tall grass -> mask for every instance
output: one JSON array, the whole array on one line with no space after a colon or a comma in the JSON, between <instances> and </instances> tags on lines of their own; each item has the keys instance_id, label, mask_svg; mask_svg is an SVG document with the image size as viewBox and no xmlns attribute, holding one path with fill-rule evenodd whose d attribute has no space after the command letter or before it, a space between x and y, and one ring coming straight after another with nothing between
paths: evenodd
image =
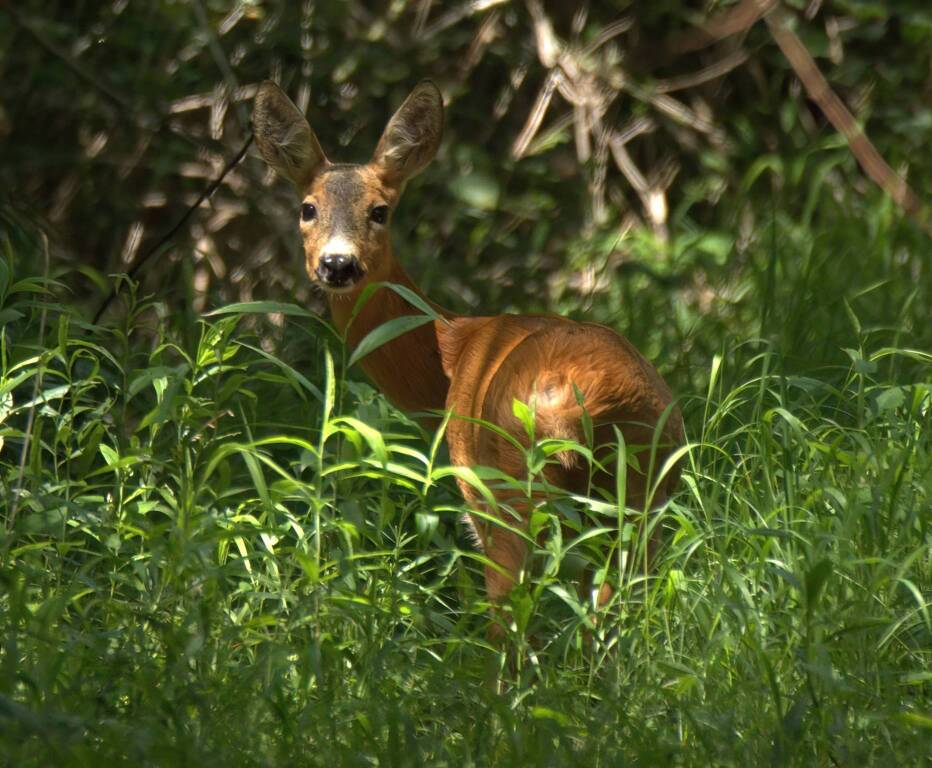
<instances>
[{"instance_id":1,"label":"tall grass","mask_svg":"<svg viewBox=\"0 0 932 768\"><path fill-rule=\"evenodd\" d=\"M296 307L255 303L203 318L193 338L127 285L124 317L118 326L89 326L65 302L55 281L22 272L28 246L9 240L0 268L0 505L0 760L11 765L507 765L918 765L927 755L932 730L929 513L932 490L932 355L923 346L922 296L892 309L862 300L856 290L839 297L840 313L813 304L817 327L806 326L786 299L817 303L821 270L837 270L822 250L857 237L850 233L830 243L814 242L802 265L779 259L764 327L777 333L722 331L722 316L691 318L692 356L676 362L690 440L681 492L650 522L663 527L665 545L651 569L618 567L619 555L637 540L638 511L620 517L604 504L577 536L554 523L581 513L580 503L564 499L543 504L536 522L554 533L533 555L533 572L512 594L505 647L485 641L491 614L481 588L482 559L455 520L464 511L442 441L347 374L345 351L323 322ZM569 582L587 559L618 588L611 604L600 613ZM258 315L281 312L288 323L276 348ZM765 279L771 261L759 254L748 280ZM785 350L802 339L819 348L808 367L804 349ZM750 300L727 311L760 319ZM871 271L874 250L856 262Z\"/></svg>"}]
</instances>

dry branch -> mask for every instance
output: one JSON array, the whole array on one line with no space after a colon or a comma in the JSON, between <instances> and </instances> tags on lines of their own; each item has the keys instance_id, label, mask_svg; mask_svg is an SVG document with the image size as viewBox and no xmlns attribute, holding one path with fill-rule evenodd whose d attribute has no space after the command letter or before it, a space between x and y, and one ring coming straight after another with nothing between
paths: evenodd
<instances>
[{"instance_id":1,"label":"dry branch","mask_svg":"<svg viewBox=\"0 0 932 768\"><path fill-rule=\"evenodd\" d=\"M512 147L512 156L516 159L523 157L528 147L539 129L551 101L557 85L557 79L563 76L556 70L551 70L540 90L523 128L515 140Z\"/></svg>"},{"instance_id":2,"label":"dry branch","mask_svg":"<svg viewBox=\"0 0 932 768\"><path fill-rule=\"evenodd\" d=\"M920 202L905 180L894 172L874 146L840 98L831 88L808 50L794 32L789 29L785 15L776 8L765 17L769 30L811 98L816 103L831 123L845 138L851 151L867 175L879 186L886 191L902 210L914 217L923 228L930 230L928 218L923 212Z\"/></svg>"},{"instance_id":3,"label":"dry branch","mask_svg":"<svg viewBox=\"0 0 932 768\"><path fill-rule=\"evenodd\" d=\"M788 24L788 17L776 0L744 0L738 6L708 21L700 31L676 38L671 46L679 52L687 52L706 47L729 36L745 31L760 19L764 19L773 38L809 95L837 131L843 135L852 153L870 179L889 194L896 204L906 213L911 216L927 231L932 231L928 214L906 181L894 172L875 147L841 99L832 89L808 50ZM806 17L814 13L811 4Z\"/></svg>"},{"instance_id":4,"label":"dry branch","mask_svg":"<svg viewBox=\"0 0 932 768\"><path fill-rule=\"evenodd\" d=\"M710 46L721 40L747 30L763 16L777 6L777 0L745 0L737 6L709 20L699 30L692 30L684 34L675 35L668 44L668 48L675 53L686 53L696 51Z\"/></svg>"},{"instance_id":5,"label":"dry branch","mask_svg":"<svg viewBox=\"0 0 932 768\"><path fill-rule=\"evenodd\" d=\"M426 17L429 12L429 3L423 13L423 22L420 16L421 9L419 9L418 24L422 25L420 36L427 38L431 37L469 16L477 14L504 3L509 0L469 0L447 11L432 23L426 25Z\"/></svg>"},{"instance_id":6,"label":"dry branch","mask_svg":"<svg viewBox=\"0 0 932 768\"><path fill-rule=\"evenodd\" d=\"M749 57L749 53L741 48L728 54L718 61L693 73L657 81L654 87L655 92L663 94L694 87L705 83L722 76L745 63Z\"/></svg>"}]
</instances>

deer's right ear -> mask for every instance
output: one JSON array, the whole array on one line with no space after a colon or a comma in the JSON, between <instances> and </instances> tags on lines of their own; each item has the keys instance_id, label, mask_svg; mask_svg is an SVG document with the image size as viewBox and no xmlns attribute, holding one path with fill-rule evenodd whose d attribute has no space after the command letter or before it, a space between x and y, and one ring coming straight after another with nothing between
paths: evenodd
<instances>
[{"instance_id":1,"label":"deer's right ear","mask_svg":"<svg viewBox=\"0 0 932 768\"><path fill-rule=\"evenodd\" d=\"M273 81L264 81L259 87L255 98L252 119L257 145L266 163L278 173L291 181L299 192L303 193L315 174L328 162L312 129L304 116L282 90Z\"/></svg>"}]
</instances>

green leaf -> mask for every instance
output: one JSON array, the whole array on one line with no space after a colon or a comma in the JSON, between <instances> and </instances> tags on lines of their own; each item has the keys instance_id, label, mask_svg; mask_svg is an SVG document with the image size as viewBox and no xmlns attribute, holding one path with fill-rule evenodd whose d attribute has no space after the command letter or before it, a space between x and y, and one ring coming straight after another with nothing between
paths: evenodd
<instances>
[{"instance_id":1,"label":"green leaf","mask_svg":"<svg viewBox=\"0 0 932 768\"><path fill-rule=\"evenodd\" d=\"M512 404L512 411L514 416L523 424L526 434L533 440L535 432L535 414L531 407L514 397Z\"/></svg>"},{"instance_id":2,"label":"green leaf","mask_svg":"<svg viewBox=\"0 0 932 768\"><path fill-rule=\"evenodd\" d=\"M0 425L4 422L9 415L13 412L14 402L11 391L0 391Z\"/></svg>"},{"instance_id":3,"label":"green leaf","mask_svg":"<svg viewBox=\"0 0 932 768\"><path fill-rule=\"evenodd\" d=\"M481 474L471 467L459 466L450 466L435 469L431 474L430 479L435 482L449 476L452 476L468 485L479 493L491 509L497 509L497 504L495 498L488 486L479 475Z\"/></svg>"},{"instance_id":4,"label":"green leaf","mask_svg":"<svg viewBox=\"0 0 932 768\"><path fill-rule=\"evenodd\" d=\"M256 456L250 447L244 446L239 452L265 509L270 511L272 507L271 499L265 478Z\"/></svg>"},{"instance_id":5,"label":"green leaf","mask_svg":"<svg viewBox=\"0 0 932 768\"><path fill-rule=\"evenodd\" d=\"M857 336L862 336L862 329L860 321L846 298L843 302L846 313Z\"/></svg>"},{"instance_id":6,"label":"green leaf","mask_svg":"<svg viewBox=\"0 0 932 768\"><path fill-rule=\"evenodd\" d=\"M589 448L594 448L594 435L593 424L591 416L586 408L582 391L573 383L573 388L575 400L582 410L581 419L585 444Z\"/></svg>"},{"instance_id":7,"label":"green leaf","mask_svg":"<svg viewBox=\"0 0 932 768\"><path fill-rule=\"evenodd\" d=\"M914 726L928 730L932 730L932 716L921 712L913 711L900 712L895 715L895 719L910 726Z\"/></svg>"},{"instance_id":8,"label":"green leaf","mask_svg":"<svg viewBox=\"0 0 932 768\"><path fill-rule=\"evenodd\" d=\"M240 346L250 350L277 366L283 372L287 378L291 379L299 384L317 399L322 401L324 397L319 388L312 383L301 373L277 357L264 351L259 347L239 342L235 342ZM296 387L295 389L300 393L300 390Z\"/></svg>"},{"instance_id":9,"label":"green leaf","mask_svg":"<svg viewBox=\"0 0 932 768\"><path fill-rule=\"evenodd\" d=\"M438 313L434 307L424 298L408 287L397 283L383 283L385 287L395 292L403 298L415 308L432 319L437 320L442 319L442 315Z\"/></svg>"},{"instance_id":10,"label":"green leaf","mask_svg":"<svg viewBox=\"0 0 932 768\"><path fill-rule=\"evenodd\" d=\"M875 394L874 399L874 404L878 412L882 413L895 410L903 405L905 401L905 387L887 387Z\"/></svg>"},{"instance_id":11,"label":"green leaf","mask_svg":"<svg viewBox=\"0 0 932 768\"><path fill-rule=\"evenodd\" d=\"M336 332L332 325L319 315L299 306L289 303L269 301L252 301L235 303L214 310L203 315L205 317L210 317L234 314L271 314L275 313L287 316L299 317L312 320L320 325L337 338L341 336Z\"/></svg>"},{"instance_id":12,"label":"green leaf","mask_svg":"<svg viewBox=\"0 0 932 768\"><path fill-rule=\"evenodd\" d=\"M728 234L711 232L697 239L694 246L697 250L705 253L711 256L717 264L723 265L726 261L734 246L734 238Z\"/></svg>"},{"instance_id":13,"label":"green leaf","mask_svg":"<svg viewBox=\"0 0 932 768\"><path fill-rule=\"evenodd\" d=\"M617 426L613 426L617 447L617 457L615 470L616 484L616 501L619 520L623 519L626 503L627 457L627 447L623 434Z\"/></svg>"},{"instance_id":14,"label":"green leaf","mask_svg":"<svg viewBox=\"0 0 932 768\"><path fill-rule=\"evenodd\" d=\"M89 471L100 446L105 432L103 424L99 422L92 426L85 438L86 441L85 446L72 466L71 469L73 476L80 479L84 477ZM108 464L113 465L108 459Z\"/></svg>"},{"instance_id":15,"label":"green leaf","mask_svg":"<svg viewBox=\"0 0 932 768\"><path fill-rule=\"evenodd\" d=\"M6 309L0 310L0 326L14 322L24 317L22 313L12 308L8 308Z\"/></svg>"},{"instance_id":16,"label":"green leaf","mask_svg":"<svg viewBox=\"0 0 932 768\"><path fill-rule=\"evenodd\" d=\"M372 427L356 418L350 417L339 417L331 422L335 425L346 425L357 432L365 440L376 459L384 465L388 462L388 452L381 433Z\"/></svg>"},{"instance_id":17,"label":"green leaf","mask_svg":"<svg viewBox=\"0 0 932 768\"><path fill-rule=\"evenodd\" d=\"M425 315L408 315L395 318L379 326L365 336L357 346L350 358L347 366L352 366L361 359L385 344L414 329L433 321L432 317Z\"/></svg>"},{"instance_id":18,"label":"green leaf","mask_svg":"<svg viewBox=\"0 0 932 768\"><path fill-rule=\"evenodd\" d=\"M119 463L119 454L112 448L105 444L100 444L99 449L107 464L112 467Z\"/></svg>"},{"instance_id":19,"label":"green leaf","mask_svg":"<svg viewBox=\"0 0 932 768\"><path fill-rule=\"evenodd\" d=\"M172 419L175 413L185 376L189 369L187 363L182 363L172 368L167 369L167 374L149 379L156 391L157 405L145 415L138 425L136 431L141 431L151 426L161 424Z\"/></svg>"},{"instance_id":20,"label":"green leaf","mask_svg":"<svg viewBox=\"0 0 932 768\"><path fill-rule=\"evenodd\" d=\"M510 602L512 610L512 615L519 634L525 634L533 614L534 602L525 584L521 584L512 589L510 597Z\"/></svg>"},{"instance_id":21,"label":"green leaf","mask_svg":"<svg viewBox=\"0 0 932 768\"><path fill-rule=\"evenodd\" d=\"M817 603L825 584L833 569L833 563L828 559L822 559L806 573L805 580L805 586L807 613L811 613Z\"/></svg>"},{"instance_id":22,"label":"green leaf","mask_svg":"<svg viewBox=\"0 0 932 768\"><path fill-rule=\"evenodd\" d=\"M322 320L317 314L296 305L288 303L269 301L251 301L235 303L204 313L203 317L210 317L233 314L268 314L277 313L289 316L297 316L317 320Z\"/></svg>"},{"instance_id":23,"label":"green leaf","mask_svg":"<svg viewBox=\"0 0 932 768\"><path fill-rule=\"evenodd\" d=\"M436 532L439 526L439 515L431 512L415 512L415 522L418 535L422 542L429 542Z\"/></svg>"},{"instance_id":24,"label":"green leaf","mask_svg":"<svg viewBox=\"0 0 932 768\"><path fill-rule=\"evenodd\" d=\"M546 719L551 720L564 727L568 727L572 725L572 721L564 714L550 708L542 706L534 706L531 711L532 716L536 719Z\"/></svg>"},{"instance_id":25,"label":"green leaf","mask_svg":"<svg viewBox=\"0 0 932 768\"><path fill-rule=\"evenodd\" d=\"M768 171L778 178L782 177L784 171L782 159L775 155L763 155L753 162L744 177L741 185L744 190L748 190L762 173Z\"/></svg>"},{"instance_id":26,"label":"green leaf","mask_svg":"<svg viewBox=\"0 0 932 768\"><path fill-rule=\"evenodd\" d=\"M451 181L449 186L454 195L467 205L480 210L490 211L495 210L498 204L500 193L499 185L493 177L479 172L474 172L470 174L458 176Z\"/></svg>"},{"instance_id":27,"label":"green leaf","mask_svg":"<svg viewBox=\"0 0 932 768\"><path fill-rule=\"evenodd\" d=\"M155 366L143 369L137 375L132 378L128 387L126 399L127 403L149 385L159 379L167 379L173 376L184 375L187 371L187 366L184 364L175 367L161 366Z\"/></svg>"},{"instance_id":28,"label":"green leaf","mask_svg":"<svg viewBox=\"0 0 932 768\"><path fill-rule=\"evenodd\" d=\"M877 363L864 357L860 351L850 348L844 348L844 352L849 356L852 361L852 366L855 372L860 375L871 375L877 372Z\"/></svg>"},{"instance_id":29,"label":"green leaf","mask_svg":"<svg viewBox=\"0 0 932 768\"><path fill-rule=\"evenodd\" d=\"M331 352L329 346L325 346L325 387L321 431L321 449L328 433L331 416L335 405L336 389L336 384L334 360Z\"/></svg>"},{"instance_id":30,"label":"green leaf","mask_svg":"<svg viewBox=\"0 0 932 768\"><path fill-rule=\"evenodd\" d=\"M357 298L344 333L350 329L357 316L379 290L384 289L392 290L401 297L415 309L435 320L442 319L442 315L423 297L409 287L400 284L388 282L377 282L369 284L362 290Z\"/></svg>"}]
</instances>

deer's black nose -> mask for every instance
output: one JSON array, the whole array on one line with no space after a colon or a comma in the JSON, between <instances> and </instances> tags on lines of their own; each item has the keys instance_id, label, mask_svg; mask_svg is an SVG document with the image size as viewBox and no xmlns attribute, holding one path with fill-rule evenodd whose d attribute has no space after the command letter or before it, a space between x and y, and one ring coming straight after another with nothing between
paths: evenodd
<instances>
[{"instance_id":1,"label":"deer's black nose","mask_svg":"<svg viewBox=\"0 0 932 768\"><path fill-rule=\"evenodd\" d=\"M316 272L321 281L326 285L337 287L342 287L356 280L362 273L358 259L354 256L341 254L327 254L320 257Z\"/></svg>"}]
</instances>

